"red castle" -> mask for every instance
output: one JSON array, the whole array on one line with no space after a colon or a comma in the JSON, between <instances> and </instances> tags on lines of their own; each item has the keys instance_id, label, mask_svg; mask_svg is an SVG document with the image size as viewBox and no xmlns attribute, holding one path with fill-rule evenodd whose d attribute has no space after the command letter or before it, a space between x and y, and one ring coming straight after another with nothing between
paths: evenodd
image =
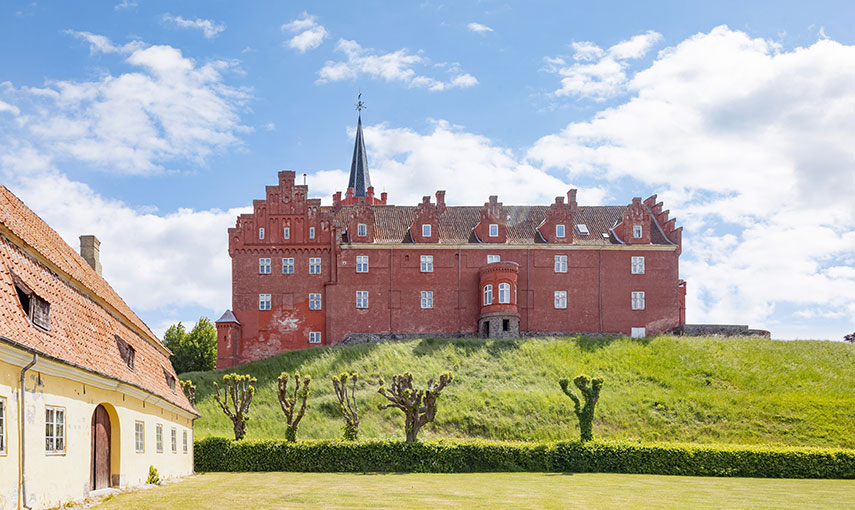
<instances>
[{"instance_id":1,"label":"red castle","mask_svg":"<svg viewBox=\"0 0 855 510\"><path fill-rule=\"evenodd\" d=\"M682 230L654 196L622 206L578 206L575 189L546 206L506 206L492 195L483 206L446 206L445 191L436 191L434 202L426 195L417 206L388 205L386 192L377 199L370 181L360 114L346 195L335 193L332 206L323 206L320 199L308 199L308 186L295 184L294 171L280 171L277 185L266 187L266 199L253 201L253 213L239 215L235 227L229 229L229 253L232 259L232 307L218 321L218 368L226 368L291 350L375 336L477 335L492 338L511 338L523 333L597 332L643 336L665 332L685 323L685 281L679 279L678 269Z\"/></svg>"}]
</instances>

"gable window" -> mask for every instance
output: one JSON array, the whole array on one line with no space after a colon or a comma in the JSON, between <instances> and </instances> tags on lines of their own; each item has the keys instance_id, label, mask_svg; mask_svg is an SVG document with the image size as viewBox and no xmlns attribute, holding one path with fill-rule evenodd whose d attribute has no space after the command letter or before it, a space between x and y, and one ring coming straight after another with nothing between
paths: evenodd
<instances>
[{"instance_id":1,"label":"gable window","mask_svg":"<svg viewBox=\"0 0 855 510\"><path fill-rule=\"evenodd\" d=\"M493 288L492 284L487 284L489 285L485 285L483 293L483 304L486 306L492 304L493 300Z\"/></svg>"},{"instance_id":2,"label":"gable window","mask_svg":"<svg viewBox=\"0 0 855 510\"><path fill-rule=\"evenodd\" d=\"M356 256L356 273L369 273L369 267L368 256Z\"/></svg>"},{"instance_id":3,"label":"gable window","mask_svg":"<svg viewBox=\"0 0 855 510\"><path fill-rule=\"evenodd\" d=\"M489 236L492 237L498 237L499 234L498 229L498 224L489 224Z\"/></svg>"},{"instance_id":4,"label":"gable window","mask_svg":"<svg viewBox=\"0 0 855 510\"><path fill-rule=\"evenodd\" d=\"M510 283L500 283L498 289L499 293L498 294L498 302L501 304L510 304Z\"/></svg>"},{"instance_id":5,"label":"gable window","mask_svg":"<svg viewBox=\"0 0 855 510\"><path fill-rule=\"evenodd\" d=\"M0 454L6 454L6 402L5 398L0 397Z\"/></svg>"},{"instance_id":6,"label":"gable window","mask_svg":"<svg viewBox=\"0 0 855 510\"><path fill-rule=\"evenodd\" d=\"M632 299L632 310L645 310L645 294L643 291L639 292L640 291L635 291L631 293Z\"/></svg>"},{"instance_id":7,"label":"gable window","mask_svg":"<svg viewBox=\"0 0 855 510\"><path fill-rule=\"evenodd\" d=\"M166 380L167 384L172 391L175 392L176 382L176 380L174 376L166 371L166 369L163 369L163 373Z\"/></svg>"},{"instance_id":8,"label":"gable window","mask_svg":"<svg viewBox=\"0 0 855 510\"><path fill-rule=\"evenodd\" d=\"M264 240L265 234L265 230L263 227L258 229L258 239L260 240Z\"/></svg>"},{"instance_id":9,"label":"gable window","mask_svg":"<svg viewBox=\"0 0 855 510\"><path fill-rule=\"evenodd\" d=\"M171 428L171 447L172 453L177 453L177 431L175 427Z\"/></svg>"},{"instance_id":10,"label":"gable window","mask_svg":"<svg viewBox=\"0 0 855 510\"><path fill-rule=\"evenodd\" d=\"M309 230L309 239L315 239L315 227L310 227Z\"/></svg>"},{"instance_id":11,"label":"gable window","mask_svg":"<svg viewBox=\"0 0 855 510\"><path fill-rule=\"evenodd\" d=\"M421 309L433 309L433 291L421 291Z\"/></svg>"},{"instance_id":12,"label":"gable window","mask_svg":"<svg viewBox=\"0 0 855 510\"><path fill-rule=\"evenodd\" d=\"M643 230L641 225L634 225L633 228L633 237L636 238L642 238L643 234Z\"/></svg>"},{"instance_id":13,"label":"gable window","mask_svg":"<svg viewBox=\"0 0 855 510\"><path fill-rule=\"evenodd\" d=\"M556 255L554 258L554 271L557 273L567 273L567 255Z\"/></svg>"},{"instance_id":14,"label":"gable window","mask_svg":"<svg viewBox=\"0 0 855 510\"><path fill-rule=\"evenodd\" d=\"M185 429L185 431L183 431L183 453L188 453L188 433Z\"/></svg>"},{"instance_id":15,"label":"gable window","mask_svg":"<svg viewBox=\"0 0 855 510\"><path fill-rule=\"evenodd\" d=\"M271 258L259 258L259 274L271 274Z\"/></svg>"},{"instance_id":16,"label":"gable window","mask_svg":"<svg viewBox=\"0 0 855 510\"><path fill-rule=\"evenodd\" d=\"M271 294L259 294L259 299L258 310L271 310Z\"/></svg>"},{"instance_id":17,"label":"gable window","mask_svg":"<svg viewBox=\"0 0 855 510\"><path fill-rule=\"evenodd\" d=\"M643 256L639 257L631 257L631 274L645 274L645 260Z\"/></svg>"},{"instance_id":18,"label":"gable window","mask_svg":"<svg viewBox=\"0 0 855 510\"><path fill-rule=\"evenodd\" d=\"M47 406L45 409L45 434L46 440L45 444L47 453L65 453L65 408Z\"/></svg>"},{"instance_id":19,"label":"gable window","mask_svg":"<svg viewBox=\"0 0 855 510\"><path fill-rule=\"evenodd\" d=\"M502 260L501 259L500 255L487 255L487 262L488 264L500 262Z\"/></svg>"},{"instance_id":20,"label":"gable window","mask_svg":"<svg viewBox=\"0 0 855 510\"><path fill-rule=\"evenodd\" d=\"M431 224L423 224L422 227L422 237L428 238L431 237L432 233L432 228Z\"/></svg>"},{"instance_id":21,"label":"gable window","mask_svg":"<svg viewBox=\"0 0 855 510\"><path fill-rule=\"evenodd\" d=\"M144 422L140 421L135 421L135 451L138 453L144 453L145 449L145 443Z\"/></svg>"},{"instance_id":22,"label":"gable window","mask_svg":"<svg viewBox=\"0 0 855 510\"><path fill-rule=\"evenodd\" d=\"M433 255L420 255L420 272L433 272Z\"/></svg>"},{"instance_id":23,"label":"gable window","mask_svg":"<svg viewBox=\"0 0 855 510\"><path fill-rule=\"evenodd\" d=\"M282 274L294 274L294 258L282 258Z\"/></svg>"},{"instance_id":24,"label":"gable window","mask_svg":"<svg viewBox=\"0 0 855 510\"><path fill-rule=\"evenodd\" d=\"M356 291L356 308L364 309L368 309L368 291Z\"/></svg>"},{"instance_id":25,"label":"gable window","mask_svg":"<svg viewBox=\"0 0 855 510\"><path fill-rule=\"evenodd\" d=\"M135 349L131 346L125 341L117 335L114 335L120 355L123 360L130 370L134 370Z\"/></svg>"},{"instance_id":26,"label":"gable window","mask_svg":"<svg viewBox=\"0 0 855 510\"><path fill-rule=\"evenodd\" d=\"M554 291L554 309L567 309L567 291Z\"/></svg>"},{"instance_id":27,"label":"gable window","mask_svg":"<svg viewBox=\"0 0 855 510\"><path fill-rule=\"evenodd\" d=\"M565 225L563 224L558 224L556 225L555 234L556 238L564 238L565 236Z\"/></svg>"},{"instance_id":28,"label":"gable window","mask_svg":"<svg viewBox=\"0 0 855 510\"><path fill-rule=\"evenodd\" d=\"M283 239L290 239L290 227L284 227L283 230Z\"/></svg>"},{"instance_id":29,"label":"gable window","mask_svg":"<svg viewBox=\"0 0 855 510\"><path fill-rule=\"evenodd\" d=\"M321 342L321 332L314 332L314 331L309 333L309 343L312 344L320 344Z\"/></svg>"},{"instance_id":30,"label":"gable window","mask_svg":"<svg viewBox=\"0 0 855 510\"><path fill-rule=\"evenodd\" d=\"M156 449L157 453L163 453L163 424L156 424Z\"/></svg>"},{"instance_id":31,"label":"gable window","mask_svg":"<svg viewBox=\"0 0 855 510\"><path fill-rule=\"evenodd\" d=\"M19 301L24 312L28 319L36 326L49 332L50 316L50 303L33 292L15 273L11 273Z\"/></svg>"},{"instance_id":32,"label":"gable window","mask_svg":"<svg viewBox=\"0 0 855 510\"><path fill-rule=\"evenodd\" d=\"M322 306L321 293L309 293L309 310L321 310Z\"/></svg>"},{"instance_id":33,"label":"gable window","mask_svg":"<svg viewBox=\"0 0 855 510\"><path fill-rule=\"evenodd\" d=\"M317 257L317 258L314 257L309 259L309 274L321 274L321 258Z\"/></svg>"},{"instance_id":34,"label":"gable window","mask_svg":"<svg viewBox=\"0 0 855 510\"><path fill-rule=\"evenodd\" d=\"M367 225L361 223L357 225L357 236L359 237L363 237L367 236Z\"/></svg>"}]
</instances>

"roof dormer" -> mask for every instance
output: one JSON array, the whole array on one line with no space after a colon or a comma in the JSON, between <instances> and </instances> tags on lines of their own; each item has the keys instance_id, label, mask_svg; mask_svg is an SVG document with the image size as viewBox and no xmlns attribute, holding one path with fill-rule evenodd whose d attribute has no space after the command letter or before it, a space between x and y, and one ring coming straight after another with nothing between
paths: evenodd
<instances>
[{"instance_id":1,"label":"roof dormer","mask_svg":"<svg viewBox=\"0 0 855 510\"><path fill-rule=\"evenodd\" d=\"M542 223L536 229L544 242L557 244L572 244L577 233L574 220L577 207L576 197L577 189L572 189L567 192L567 202L560 196L555 198L555 202L551 204Z\"/></svg>"},{"instance_id":2,"label":"roof dormer","mask_svg":"<svg viewBox=\"0 0 855 510\"><path fill-rule=\"evenodd\" d=\"M446 210L445 199L445 190L436 191L436 204L431 203L429 196L424 196L421 203L418 205L415 217L409 229L410 236L414 243L436 243L440 241L439 224L439 217Z\"/></svg>"},{"instance_id":3,"label":"roof dormer","mask_svg":"<svg viewBox=\"0 0 855 510\"><path fill-rule=\"evenodd\" d=\"M649 209L642 202L641 197L635 197L632 201L625 209L621 221L615 225L613 229L619 240L625 244L651 244L651 229L655 227L651 224L651 214Z\"/></svg>"},{"instance_id":4,"label":"roof dormer","mask_svg":"<svg viewBox=\"0 0 855 510\"><path fill-rule=\"evenodd\" d=\"M497 201L497 195L489 196L489 200L480 211L480 222L473 228L476 238L483 243L505 243L507 239L507 216L502 203Z\"/></svg>"},{"instance_id":5,"label":"roof dormer","mask_svg":"<svg viewBox=\"0 0 855 510\"><path fill-rule=\"evenodd\" d=\"M347 241L351 243L374 243L375 215L372 207L368 205L367 197L360 197L356 205L351 209L346 228Z\"/></svg>"}]
</instances>

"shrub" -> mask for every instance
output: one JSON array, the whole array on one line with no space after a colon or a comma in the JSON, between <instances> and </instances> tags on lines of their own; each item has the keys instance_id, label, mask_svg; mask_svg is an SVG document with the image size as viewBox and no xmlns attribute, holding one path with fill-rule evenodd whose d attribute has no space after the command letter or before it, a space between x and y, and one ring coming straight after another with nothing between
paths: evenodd
<instances>
[{"instance_id":1,"label":"shrub","mask_svg":"<svg viewBox=\"0 0 855 510\"><path fill-rule=\"evenodd\" d=\"M445 386L453 381L453 375L449 372L444 372L435 385L433 378L429 379L426 390L416 390L413 386L413 376L409 373L393 376L392 385L387 388L384 381L380 379L378 392L390 401L390 403L379 405L380 410L392 407L400 409L405 415L405 434L406 442L414 442L420 429L426 424L434 420L437 409L437 404L436 400Z\"/></svg>"},{"instance_id":2,"label":"shrub","mask_svg":"<svg viewBox=\"0 0 855 510\"><path fill-rule=\"evenodd\" d=\"M844 341L847 342L851 343L855 343L855 332L851 333L844 336Z\"/></svg>"},{"instance_id":3,"label":"shrub","mask_svg":"<svg viewBox=\"0 0 855 510\"><path fill-rule=\"evenodd\" d=\"M593 440L592 426L595 408L599 398L601 388L603 383L602 379L596 378L590 380L591 386L588 386L589 382L588 376L580 375L573 379L573 383L577 386L585 402L582 406L580 400L569 387L569 381L566 377L559 380L559 385L564 393L574 402L574 411L578 419L580 427L580 438L582 442Z\"/></svg>"},{"instance_id":4,"label":"shrub","mask_svg":"<svg viewBox=\"0 0 855 510\"><path fill-rule=\"evenodd\" d=\"M235 437L236 440L244 439L246 432L246 423L249 419L248 412L252 399L255 393L255 388L251 385L256 382L256 378L246 375L240 375L232 373L223 376L224 389L223 392L223 399L221 399L219 387L216 382L213 383L216 390L215 399L225 414L232 420ZM228 401L231 396L231 403Z\"/></svg>"},{"instance_id":5,"label":"shrub","mask_svg":"<svg viewBox=\"0 0 855 510\"><path fill-rule=\"evenodd\" d=\"M206 317L201 317L190 332L188 333L180 322L169 327L164 334L164 344L172 353L170 359L177 374L192 371L201 371L214 370L216 366L217 348L217 335L215 325Z\"/></svg>"},{"instance_id":6,"label":"shrub","mask_svg":"<svg viewBox=\"0 0 855 510\"><path fill-rule=\"evenodd\" d=\"M160 480L158 470L152 465L150 465L148 477L146 483L152 485L160 485Z\"/></svg>"}]
</instances>

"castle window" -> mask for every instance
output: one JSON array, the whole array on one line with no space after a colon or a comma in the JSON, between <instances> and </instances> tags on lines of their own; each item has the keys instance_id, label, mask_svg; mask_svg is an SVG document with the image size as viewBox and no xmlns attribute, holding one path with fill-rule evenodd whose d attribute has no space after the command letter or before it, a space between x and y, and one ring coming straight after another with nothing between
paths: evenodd
<instances>
[{"instance_id":1,"label":"castle window","mask_svg":"<svg viewBox=\"0 0 855 510\"><path fill-rule=\"evenodd\" d=\"M557 273L567 273L567 255L556 255L554 258L554 271Z\"/></svg>"},{"instance_id":2,"label":"castle window","mask_svg":"<svg viewBox=\"0 0 855 510\"><path fill-rule=\"evenodd\" d=\"M172 453L177 453L177 431L175 427L174 427L172 428L171 429L171 447Z\"/></svg>"},{"instance_id":3,"label":"castle window","mask_svg":"<svg viewBox=\"0 0 855 510\"><path fill-rule=\"evenodd\" d=\"M357 225L357 236L359 237L363 237L367 236L367 225L362 223L361 223Z\"/></svg>"},{"instance_id":4,"label":"castle window","mask_svg":"<svg viewBox=\"0 0 855 510\"><path fill-rule=\"evenodd\" d=\"M117 335L114 335L120 355L123 360L130 370L134 370L135 349L131 346L125 341Z\"/></svg>"},{"instance_id":5,"label":"castle window","mask_svg":"<svg viewBox=\"0 0 855 510\"><path fill-rule=\"evenodd\" d=\"M489 285L485 285L483 293L483 303L485 306L492 305L493 299L493 288L492 284L487 284Z\"/></svg>"},{"instance_id":6,"label":"castle window","mask_svg":"<svg viewBox=\"0 0 855 510\"><path fill-rule=\"evenodd\" d=\"M498 298L498 302L501 304L510 304L510 283L500 283L498 289L499 293Z\"/></svg>"},{"instance_id":7,"label":"castle window","mask_svg":"<svg viewBox=\"0 0 855 510\"><path fill-rule=\"evenodd\" d=\"M320 293L309 293L309 310L322 310L322 301Z\"/></svg>"},{"instance_id":8,"label":"castle window","mask_svg":"<svg viewBox=\"0 0 855 510\"><path fill-rule=\"evenodd\" d=\"M363 309L368 309L368 291L356 291L356 308Z\"/></svg>"},{"instance_id":9,"label":"castle window","mask_svg":"<svg viewBox=\"0 0 855 510\"><path fill-rule=\"evenodd\" d=\"M309 258L309 274L321 274L321 258Z\"/></svg>"},{"instance_id":10,"label":"castle window","mask_svg":"<svg viewBox=\"0 0 855 510\"><path fill-rule=\"evenodd\" d=\"M283 230L283 239L290 239L290 227L284 227Z\"/></svg>"},{"instance_id":11,"label":"castle window","mask_svg":"<svg viewBox=\"0 0 855 510\"><path fill-rule=\"evenodd\" d=\"M258 309L261 310L271 310L271 294L259 294Z\"/></svg>"},{"instance_id":12,"label":"castle window","mask_svg":"<svg viewBox=\"0 0 855 510\"><path fill-rule=\"evenodd\" d=\"M259 274L271 274L271 258L259 258Z\"/></svg>"},{"instance_id":13,"label":"castle window","mask_svg":"<svg viewBox=\"0 0 855 510\"><path fill-rule=\"evenodd\" d=\"M498 237L499 234L498 230L498 224L490 224L489 227L489 236L492 237Z\"/></svg>"},{"instance_id":14,"label":"castle window","mask_svg":"<svg viewBox=\"0 0 855 510\"><path fill-rule=\"evenodd\" d=\"M423 224L422 227L422 237L426 238L431 237L432 233L432 226L429 224Z\"/></svg>"},{"instance_id":15,"label":"castle window","mask_svg":"<svg viewBox=\"0 0 855 510\"><path fill-rule=\"evenodd\" d=\"M65 453L65 408L45 406L45 436L46 440L45 444L47 453Z\"/></svg>"},{"instance_id":16,"label":"castle window","mask_svg":"<svg viewBox=\"0 0 855 510\"><path fill-rule=\"evenodd\" d=\"M558 224L557 223L555 232L556 238L564 238L565 236L565 225L563 224Z\"/></svg>"},{"instance_id":17,"label":"castle window","mask_svg":"<svg viewBox=\"0 0 855 510\"><path fill-rule=\"evenodd\" d=\"M420 272L433 272L433 255L421 255L420 260Z\"/></svg>"},{"instance_id":18,"label":"castle window","mask_svg":"<svg viewBox=\"0 0 855 510\"><path fill-rule=\"evenodd\" d=\"M635 291L631 293L632 299L632 310L645 310L645 294L646 293L642 292Z\"/></svg>"},{"instance_id":19,"label":"castle window","mask_svg":"<svg viewBox=\"0 0 855 510\"><path fill-rule=\"evenodd\" d=\"M320 344L321 342L321 332L314 332L314 331L309 333L309 343L312 344Z\"/></svg>"},{"instance_id":20,"label":"castle window","mask_svg":"<svg viewBox=\"0 0 855 510\"><path fill-rule=\"evenodd\" d=\"M185 431L183 431L183 453L188 453L188 433L185 429Z\"/></svg>"},{"instance_id":21,"label":"castle window","mask_svg":"<svg viewBox=\"0 0 855 510\"><path fill-rule=\"evenodd\" d=\"M421 291L421 309L433 309L433 291Z\"/></svg>"},{"instance_id":22,"label":"castle window","mask_svg":"<svg viewBox=\"0 0 855 510\"><path fill-rule=\"evenodd\" d=\"M144 422L140 421L135 421L135 449L136 453L144 453L145 445Z\"/></svg>"},{"instance_id":23,"label":"castle window","mask_svg":"<svg viewBox=\"0 0 855 510\"><path fill-rule=\"evenodd\" d=\"M554 291L554 309L567 309L567 291Z\"/></svg>"},{"instance_id":24,"label":"castle window","mask_svg":"<svg viewBox=\"0 0 855 510\"><path fill-rule=\"evenodd\" d=\"M635 327L631 328L631 337L634 338L642 338L646 337L646 328L638 328Z\"/></svg>"},{"instance_id":25,"label":"castle window","mask_svg":"<svg viewBox=\"0 0 855 510\"><path fill-rule=\"evenodd\" d=\"M6 402L5 398L0 397L0 454L5 454L6 452L6 412Z\"/></svg>"},{"instance_id":26,"label":"castle window","mask_svg":"<svg viewBox=\"0 0 855 510\"><path fill-rule=\"evenodd\" d=\"M643 234L643 230L641 225L634 225L633 228L633 237L639 239L637 238L642 238Z\"/></svg>"},{"instance_id":27,"label":"castle window","mask_svg":"<svg viewBox=\"0 0 855 510\"><path fill-rule=\"evenodd\" d=\"M488 264L500 262L502 260L501 259L500 255L487 255L487 262Z\"/></svg>"},{"instance_id":28,"label":"castle window","mask_svg":"<svg viewBox=\"0 0 855 510\"><path fill-rule=\"evenodd\" d=\"M645 274L645 260L643 256L641 257L631 257L631 274Z\"/></svg>"},{"instance_id":29,"label":"castle window","mask_svg":"<svg viewBox=\"0 0 855 510\"><path fill-rule=\"evenodd\" d=\"M309 239L315 239L315 227L309 227Z\"/></svg>"},{"instance_id":30,"label":"castle window","mask_svg":"<svg viewBox=\"0 0 855 510\"><path fill-rule=\"evenodd\" d=\"M163 453L163 424L156 424L156 449L157 453Z\"/></svg>"},{"instance_id":31,"label":"castle window","mask_svg":"<svg viewBox=\"0 0 855 510\"><path fill-rule=\"evenodd\" d=\"M264 228L259 228L258 231L258 239L260 240L264 240L265 235L265 231Z\"/></svg>"},{"instance_id":32,"label":"castle window","mask_svg":"<svg viewBox=\"0 0 855 510\"><path fill-rule=\"evenodd\" d=\"M368 256L356 256L356 273L369 273L369 265Z\"/></svg>"},{"instance_id":33,"label":"castle window","mask_svg":"<svg viewBox=\"0 0 855 510\"><path fill-rule=\"evenodd\" d=\"M576 224L576 228L577 232L581 235L585 235L586 236L590 234L589 230L586 224Z\"/></svg>"},{"instance_id":34,"label":"castle window","mask_svg":"<svg viewBox=\"0 0 855 510\"><path fill-rule=\"evenodd\" d=\"M282 274L294 274L294 258L282 258Z\"/></svg>"}]
</instances>

